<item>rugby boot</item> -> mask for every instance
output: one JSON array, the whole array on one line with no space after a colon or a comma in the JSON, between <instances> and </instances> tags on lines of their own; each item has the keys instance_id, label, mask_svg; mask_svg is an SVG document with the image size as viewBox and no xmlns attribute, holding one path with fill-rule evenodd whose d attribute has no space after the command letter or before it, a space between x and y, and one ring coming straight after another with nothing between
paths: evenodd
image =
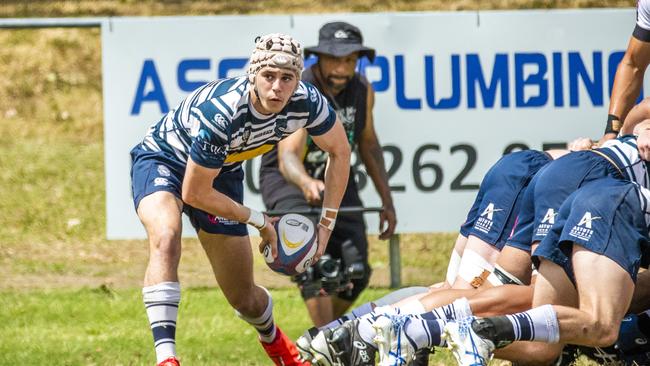
<instances>
[{"instance_id":1,"label":"rugby boot","mask_svg":"<svg viewBox=\"0 0 650 366\"><path fill-rule=\"evenodd\" d=\"M414 346L408 339L404 332L405 326L410 320L409 316L397 315L380 315L373 324L376 334L374 341L377 344L379 352L379 366L399 366L411 364L414 359L416 350Z\"/></svg>"},{"instance_id":2,"label":"rugby boot","mask_svg":"<svg viewBox=\"0 0 650 366\"><path fill-rule=\"evenodd\" d=\"M311 346L311 342L316 335L318 334L319 330L313 326L297 339L295 343L300 355L302 361L307 361L312 362L314 356L310 347Z\"/></svg>"},{"instance_id":3,"label":"rugby boot","mask_svg":"<svg viewBox=\"0 0 650 366\"><path fill-rule=\"evenodd\" d=\"M374 344L365 341L359 334L358 327L360 320L356 319L351 321L346 322L332 331L331 335L328 339L329 348L334 356L335 362L342 366L369 366L375 364L375 357L377 350Z\"/></svg>"},{"instance_id":4,"label":"rugby boot","mask_svg":"<svg viewBox=\"0 0 650 366\"><path fill-rule=\"evenodd\" d=\"M487 365L492 356L495 347L492 341L482 338L476 334L471 324L474 317L470 317L459 321L446 323L443 336L447 340L447 345L460 366L482 366Z\"/></svg>"},{"instance_id":5,"label":"rugby boot","mask_svg":"<svg viewBox=\"0 0 650 366\"><path fill-rule=\"evenodd\" d=\"M324 329L316 334L310 343L310 349L312 357L312 363L321 366L341 366L339 362L335 358L334 354L332 352L328 343L328 339L332 334L332 329Z\"/></svg>"},{"instance_id":6,"label":"rugby boot","mask_svg":"<svg viewBox=\"0 0 650 366\"><path fill-rule=\"evenodd\" d=\"M280 328L276 326L276 338L270 343L260 342L268 356L274 363L277 366L311 366L310 362L301 360L298 350L291 340L282 332Z\"/></svg>"},{"instance_id":7,"label":"rugby boot","mask_svg":"<svg viewBox=\"0 0 650 366\"><path fill-rule=\"evenodd\" d=\"M180 362L179 361L176 357L172 356L171 356L157 364L157 366L180 366Z\"/></svg>"}]
</instances>

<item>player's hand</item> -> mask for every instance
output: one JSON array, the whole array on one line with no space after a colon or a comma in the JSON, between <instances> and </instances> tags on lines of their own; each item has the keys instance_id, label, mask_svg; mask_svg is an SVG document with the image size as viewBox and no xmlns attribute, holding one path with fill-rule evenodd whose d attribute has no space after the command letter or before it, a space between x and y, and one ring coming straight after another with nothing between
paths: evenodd
<instances>
[{"instance_id":1,"label":"player's hand","mask_svg":"<svg viewBox=\"0 0 650 366\"><path fill-rule=\"evenodd\" d=\"M646 161L650 161L650 129L643 129L638 132L637 143L639 154L642 159Z\"/></svg>"},{"instance_id":2,"label":"player's hand","mask_svg":"<svg viewBox=\"0 0 650 366\"><path fill-rule=\"evenodd\" d=\"M573 151L589 150L595 147L596 145L594 141L589 138L580 137L568 143L567 146L568 150Z\"/></svg>"},{"instance_id":3,"label":"player's hand","mask_svg":"<svg viewBox=\"0 0 650 366\"><path fill-rule=\"evenodd\" d=\"M325 252L329 239L331 235L331 231L318 223L317 227L318 235L318 247L315 255L312 260L312 263L317 263L320 258Z\"/></svg>"},{"instance_id":4,"label":"player's hand","mask_svg":"<svg viewBox=\"0 0 650 366\"><path fill-rule=\"evenodd\" d=\"M313 206L317 206L321 204L321 192L324 191L325 186L323 181L316 179L309 178L306 183L303 184L301 188L303 194L306 200L309 204Z\"/></svg>"},{"instance_id":5,"label":"player's hand","mask_svg":"<svg viewBox=\"0 0 650 366\"><path fill-rule=\"evenodd\" d=\"M275 259L277 256L277 234L274 226L275 222L279 220L279 217L269 217L265 215L265 226L261 229L259 231L262 239L259 245L259 250L262 254L266 245L270 245L272 257Z\"/></svg>"},{"instance_id":6,"label":"player's hand","mask_svg":"<svg viewBox=\"0 0 650 366\"><path fill-rule=\"evenodd\" d=\"M395 210L393 204L385 206L379 214L379 229L380 233L379 238L381 240L386 240L390 238L393 234L397 223Z\"/></svg>"}]
</instances>

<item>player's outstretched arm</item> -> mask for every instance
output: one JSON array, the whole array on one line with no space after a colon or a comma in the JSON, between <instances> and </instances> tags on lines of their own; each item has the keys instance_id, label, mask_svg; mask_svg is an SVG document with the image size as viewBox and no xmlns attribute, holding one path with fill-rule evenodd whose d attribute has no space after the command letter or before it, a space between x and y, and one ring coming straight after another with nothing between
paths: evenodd
<instances>
[{"instance_id":1,"label":"player's outstretched arm","mask_svg":"<svg viewBox=\"0 0 650 366\"><path fill-rule=\"evenodd\" d=\"M375 187L382 201L383 210L380 214L380 239L384 240L389 238L394 232L397 221L392 199L383 157L383 153L374 128L374 121L372 111L374 104L374 90L369 85L368 90L368 95L366 121L359 140L359 152L361 159L366 167L366 171L372 180Z\"/></svg>"},{"instance_id":2,"label":"player's outstretched arm","mask_svg":"<svg viewBox=\"0 0 650 366\"><path fill-rule=\"evenodd\" d=\"M309 204L316 205L321 203L321 193L324 189L324 184L321 180L315 179L308 175L305 169L301 158L304 156L307 137L307 131L304 129L299 129L288 137L278 143L278 163L279 169L286 180L300 188L305 198Z\"/></svg>"},{"instance_id":3,"label":"player's outstretched arm","mask_svg":"<svg viewBox=\"0 0 650 366\"><path fill-rule=\"evenodd\" d=\"M336 219L336 215L348 182L350 166L350 159L351 149L346 137L345 131L340 120L337 117L334 126L325 133L317 136L312 136L313 140L321 149L329 154L329 160L325 174L325 192L323 200L323 211L321 215L321 221L318 226L318 249L315 260L317 260L324 252Z\"/></svg>"},{"instance_id":4,"label":"player's outstretched arm","mask_svg":"<svg viewBox=\"0 0 650 366\"><path fill-rule=\"evenodd\" d=\"M613 85L609 109L610 121L601 142L605 139L614 138L619 130L624 134L630 134L636 123L627 123L626 118L639 95L643 81L645 70L650 63L650 42L644 42L634 37L631 37L625 54L618 67ZM622 121L626 121L626 124L621 127Z\"/></svg>"}]
</instances>

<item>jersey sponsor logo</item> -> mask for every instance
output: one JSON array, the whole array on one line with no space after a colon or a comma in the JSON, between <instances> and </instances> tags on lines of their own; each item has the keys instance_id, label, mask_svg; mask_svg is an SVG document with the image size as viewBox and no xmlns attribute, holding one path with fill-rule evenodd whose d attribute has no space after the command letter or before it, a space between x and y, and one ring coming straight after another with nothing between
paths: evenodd
<instances>
[{"instance_id":1,"label":"jersey sponsor logo","mask_svg":"<svg viewBox=\"0 0 650 366\"><path fill-rule=\"evenodd\" d=\"M549 208L538 226L536 232L536 236L546 236L551 228L555 223L555 219L558 213L553 208Z\"/></svg>"},{"instance_id":2,"label":"jersey sponsor logo","mask_svg":"<svg viewBox=\"0 0 650 366\"><path fill-rule=\"evenodd\" d=\"M503 209L495 208L493 203L489 203L489 204L481 214L482 215L479 215L483 217L487 215L487 217L489 220L493 220L493 214L496 212L503 211Z\"/></svg>"},{"instance_id":3,"label":"jersey sponsor logo","mask_svg":"<svg viewBox=\"0 0 650 366\"><path fill-rule=\"evenodd\" d=\"M553 208L549 208L546 213L543 219L542 219L541 223L547 223L551 225L553 225L555 222L555 218L557 214Z\"/></svg>"},{"instance_id":4,"label":"jersey sponsor logo","mask_svg":"<svg viewBox=\"0 0 650 366\"><path fill-rule=\"evenodd\" d=\"M167 178L158 177L154 179L154 186L168 186L169 184L169 182Z\"/></svg>"},{"instance_id":5,"label":"jersey sponsor logo","mask_svg":"<svg viewBox=\"0 0 650 366\"><path fill-rule=\"evenodd\" d=\"M220 216L216 216L209 214L206 216L208 217L208 221L213 224L232 225L236 225L241 224L237 221L231 220Z\"/></svg>"},{"instance_id":6,"label":"jersey sponsor logo","mask_svg":"<svg viewBox=\"0 0 650 366\"><path fill-rule=\"evenodd\" d=\"M484 233L488 233L493 225L493 217L495 212L503 211L503 209L495 208L494 203L490 202L477 219L474 225L474 228Z\"/></svg>"},{"instance_id":7,"label":"jersey sponsor logo","mask_svg":"<svg viewBox=\"0 0 650 366\"><path fill-rule=\"evenodd\" d=\"M594 220L597 220L603 218L598 216L593 216L588 210L582 217L578 224L573 227L570 232L569 235L584 241L589 241L593 235L592 225Z\"/></svg>"},{"instance_id":8,"label":"jersey sponsor logo","mask_svg":"<svg viewBox=\"0 0 650 366\"><path fill-rule=\"evenodd\" d=\"M223 146L215 145L208 142L204 140L200 140L201 143L200 148L205 152L206 152L217 155L221 154L225 154L225 147Z\"/></svg>"},{"instance_id":9,"label":"jersey sponsor logo","mask_svg":"<svg viewBox=\"0 0 650 366\"><path fill-rule=\"evenodd\" d=\"M592 227L592 221L595 220L603 218L598 216L592 216L591 212L586 212L578 224L580 226L584 226L587 228L591 229Z\"/></svg>"}]
</instances>

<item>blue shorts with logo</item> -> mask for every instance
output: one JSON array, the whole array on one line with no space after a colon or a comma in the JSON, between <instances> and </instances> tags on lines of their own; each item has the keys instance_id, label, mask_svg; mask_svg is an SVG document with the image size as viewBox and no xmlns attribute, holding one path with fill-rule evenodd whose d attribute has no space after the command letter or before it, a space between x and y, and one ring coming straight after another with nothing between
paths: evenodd
<instances>
[{"instance_id":1,"label":"blue shorts with logo","mask_svg":"<svg viewBox=\"0 0 650 366\"><path fill-rule=\"evenodd\" d=\"M579 245L592 252L608 257L626 270L634 282L641 262L641 257L649 242L648 231L639 198L638 187L633 183L609 177L590 182L569 196L562 205L558 213L556 222L532 255L535 263L539 263L539 258L544 258L563 267L570 279L575 282L571 258L573 243Z\"/></svg>"},{"instance_id":2,"label":"blue shorts with logo","mask_svg":"<svg viewBox=\"0 0 650 366\"><path fill-rule=\"evenodd\" d=\"M466 222L460 227L460 233L465 236L473 235L490 244L500 249L504 246L506 240L510 235L513 228L525 188L537 171L552 160L546 153L533 150L526 150L512 153L504 156L495 163L488 171L484 177L475 200L467 216Z\"/></svg>"},{"instance_id":3,"label":"blue shorts with logo","mask_svg":"<svg viewBox=\"0 0 650 366\"><path fill-rule=\"evenodd\" d=\"M143 198L155 192L166 191L173 194L181 200L182 184L186 166L168 153L161 151L147 151L139 144L131 150L132 165L131 172L133 201L136 209ZM183 207L183 212L188 215L192 224L197 231L202 230L209 233L237 236L247 236L248 232L245 224L214 216L186 204ZM228 171L221 171L213 183L214 188L239 203L243 203L243 183L244 173L240 166Z\"/></svg>"},{"instance_id":4,"label":"blue shorts with logo","mask_svg":"<svg viewBox=\"0 0 650 366\"><path fill-rule=\"evenodd\" d=\"M586 183L605 177L624 178L615 166L603 157L591 151L577 151L566 155L554 161L542 170L533 178L524 197L518 217L516 226L512 237L508 240L507 245L523 250L530 251L531 244L544 238L556 220L558 210L566 198Z\"/></svg>"}]
</instances>

